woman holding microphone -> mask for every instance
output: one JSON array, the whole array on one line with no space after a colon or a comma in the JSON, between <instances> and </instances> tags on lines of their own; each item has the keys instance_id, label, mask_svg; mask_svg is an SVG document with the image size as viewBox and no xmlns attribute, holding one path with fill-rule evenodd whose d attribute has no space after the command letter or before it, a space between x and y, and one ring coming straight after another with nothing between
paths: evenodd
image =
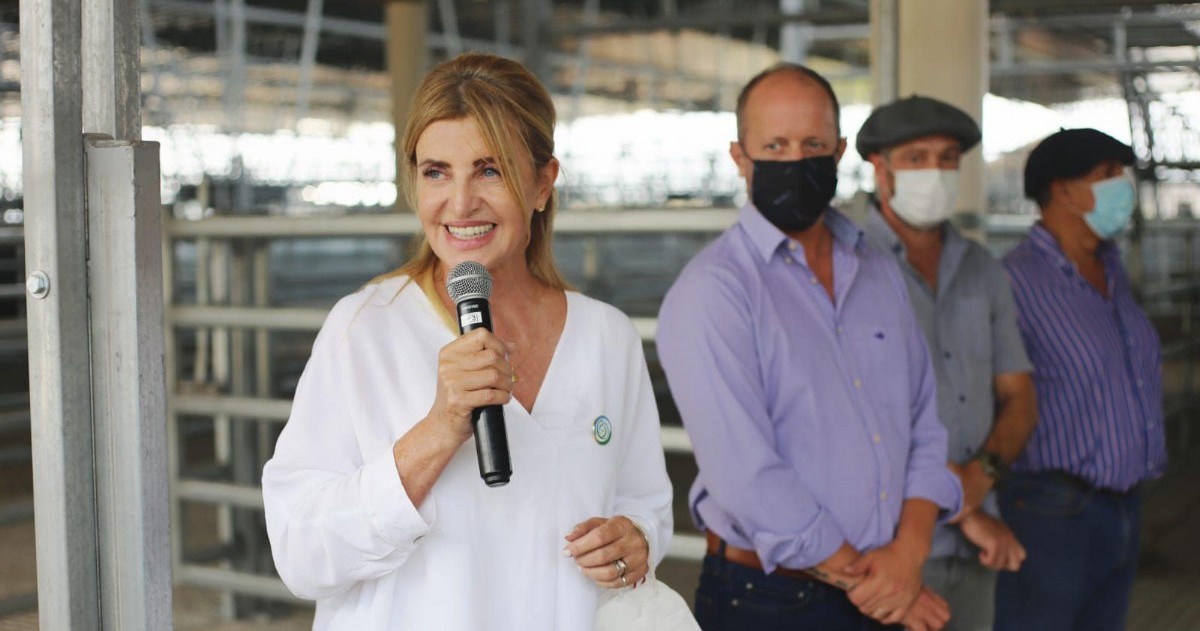
<instances>
[{"instance_id":1,"label":"woman holding microphone","mask_svg":"<svg viewBox=\"0 0 1200 631\"><path fill-rule=\"evenodd\" d=\"M550 248L558 164L553 154L554 105L542 84L517 62L490 55L466 54L436 66L418 88L402 145L406 189L423 228L417 256L396 271L376 279L335 305L320 332L296 392L292 414L262 475L267 523L277 570L293 594L318 601L314 628L367 630L592 629L601 592L635 585L663 558L672 532L671 486L666 474L657 413L639 336L627 317L614 308L571 291L559 273ZM448 273L464 260L482 264L493 280L490 308L493 331L477 329L460 337L446 283ZM491 405L503 406L513 472L509 484L490 488L479 478L471 422L473 409Z\"/></svg>"}]
</instances>

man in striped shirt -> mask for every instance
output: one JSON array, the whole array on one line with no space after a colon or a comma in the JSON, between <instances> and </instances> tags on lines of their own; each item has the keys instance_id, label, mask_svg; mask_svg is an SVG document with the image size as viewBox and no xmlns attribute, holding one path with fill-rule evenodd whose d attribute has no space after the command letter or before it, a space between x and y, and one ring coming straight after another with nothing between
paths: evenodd
<instances>
[{"instance_id":1,"label":"man in striped shirt","mask_svg":"<svg viewBox=\"0 0 1200 631\"><path fill-rule=\"evenodd\" d=\"M1140 514L1139 482L1160 475L1166 463L1163 423L1160 343L1152 324L1134 300L1114 239L1132 215L1137 195L1126 168L1135 160L1130 147L1094 129L1061 130L1042 141L1031 153L1025 167L1025 194L1039 204L1042 219L1003 261L1012 282L1020 329L1034 370L1039 422L1000 497L1001 512L1029 552L1021 571L1003 574L998 581L996 631L1089 630L1123 629L1137 563Z\"/></svg>"}]
</instances>

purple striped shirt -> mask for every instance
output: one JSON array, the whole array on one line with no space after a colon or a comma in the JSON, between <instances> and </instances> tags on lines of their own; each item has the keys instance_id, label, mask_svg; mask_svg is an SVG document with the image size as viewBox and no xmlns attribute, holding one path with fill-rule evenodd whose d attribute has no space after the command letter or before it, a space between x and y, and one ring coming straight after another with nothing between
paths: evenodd
<instances>
[{"instance_id":1,"label":"purple striped shirt","mask_svg":"<svg viewBox=\"0 0 1200 631\"><path fill-rule=\"evenodd\" d=\"M658 350L672 393L694 447L699 473L689 498L696 523L726 539L732 545L756 550L767 572L777 567L804 568L820 564L846 541L862 552L893 540L904 499L927 498L952 515L960 509L962 488L947 467L947 432L937 419L936 378L896 262L866 246L861 231L836 210L828 209L823 219L833 234L833 302L807 266L804 251L748 204L735 224L689 263L664 300L657 334Z\"/></svg>"},{"instance_id":2,"label":"purple striped shirt","mask_svg":"<svg viewBox=\"0 0 1200 631\"><path fill-rule=\"evenodd\" d=\"M1039 413L1038 425L1014 469L1020 471L1063 471L1079 477L1098 487L1122 491L1163 473L1166 461L1162 398L1162 366L1160 341L1149 319L1135 302L1115 244L1105 241L1098 252L1107 274L1108 299L1090 285L1064 253L1052 235L1039 223L1003 261L1011 280L1023 340L1033 366Z\"/></svg>"}]
</instances>

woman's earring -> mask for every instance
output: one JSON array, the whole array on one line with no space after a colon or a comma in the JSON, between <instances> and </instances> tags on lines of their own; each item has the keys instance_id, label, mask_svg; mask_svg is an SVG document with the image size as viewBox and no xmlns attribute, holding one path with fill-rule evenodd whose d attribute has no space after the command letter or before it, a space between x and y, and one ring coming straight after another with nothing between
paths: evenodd
<instances>
[{"instance_id":1,"label":"woman's earring","mask_svg":"<svg viewBox=\"0 0 1200 631\"><path fill-rule=\"evenodd\" d=\"M543 205L544 206L539 206L534 208L535 212L542 212L545 210L545 206Z\"/></svg>"}]
</instances>

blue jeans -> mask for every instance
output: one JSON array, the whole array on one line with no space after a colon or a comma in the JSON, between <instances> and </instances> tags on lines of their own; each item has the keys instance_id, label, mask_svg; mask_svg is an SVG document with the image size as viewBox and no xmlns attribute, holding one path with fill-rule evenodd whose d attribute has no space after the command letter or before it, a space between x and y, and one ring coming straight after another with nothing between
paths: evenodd
<instances>
[{"instance_id":1,"label":"blue jeans","mask_svg":"<svg viewBox=\"0 0 1200 631\"><path fill-rule=\"evenodd\" d=\"M1137 490L1122 494L1091 489L1055 474L1014 474L999 491L1001 514L1029 553L1019 572L1001 572L997 584L995 631L1100 631L1124 629L1138 559L1141 499Z\"/></svg>"},{"instance_id":2,"label":"blue jeans","mask_svg":"<svg viewBox=\"0 0 1200 631\"><path fill-rule=\"evenodd\" d=\"M977 557L966 558L950 556L927 559L922 574L925 585L943 597L949 605L951 618L942 631L993 631L997 573L981 565Z\"/></svg>"},{"instance_id":3,"label":"blue jeans","mask_svg":"<svg viewBox=\"0 0 1200 631\"><path fill-rule=\"evenodd\" d=\"M901 628L883 626L860 613L842 590L818 581L764 574L759 570L732 563L716 555L710 554L704 557L702 573L696 595L695 610L697 620L704 631L873 631Z\"/></svg>"}]
</instances>

